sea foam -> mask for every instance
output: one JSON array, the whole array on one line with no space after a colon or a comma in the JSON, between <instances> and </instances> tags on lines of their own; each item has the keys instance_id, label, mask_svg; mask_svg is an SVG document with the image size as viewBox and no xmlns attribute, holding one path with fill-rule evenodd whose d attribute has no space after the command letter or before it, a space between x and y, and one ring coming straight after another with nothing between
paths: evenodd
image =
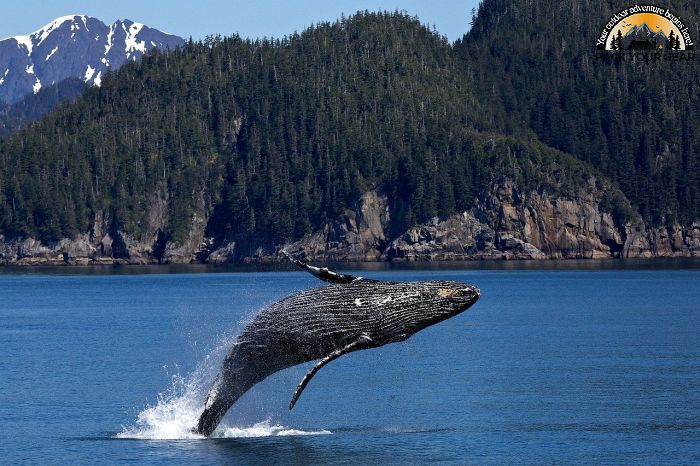
<instances>
[{"instance_id":1,"label":"sea foam","mask_svg":"<svg viewBox=\"0 0 700 466\"><path fill-rule=\"evenodd\" d=\"M232 342L228 338L210 352L191 374L184 376L177 374L173 376L171 385L167 391L159 394L157 403L142 410L138 415L135 424L128 426L122 426L122 431L116 434L116 438L127 439L160 440L191 439L205 439L203 435L194 432L199 417L203 409L205 396L217 372L224 355ZM249 426L231 426L222 422L210 437L217 438L243 438L277 436L331 434L329 430L303 430L282 426L267 419Z\"/></svg>"}]
</instances>

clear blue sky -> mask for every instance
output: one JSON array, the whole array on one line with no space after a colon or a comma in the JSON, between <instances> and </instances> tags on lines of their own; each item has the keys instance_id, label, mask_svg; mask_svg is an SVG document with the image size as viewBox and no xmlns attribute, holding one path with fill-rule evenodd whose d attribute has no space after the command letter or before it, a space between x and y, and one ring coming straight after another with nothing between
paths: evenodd
<instances>
[{"instance_id":1,"label":"clear blue sky","mask_svg":"<svg viewBox=\"0 0 700 466\"><path fill-rule=\"evenodd\" d=\"M343 13L347 16L359 10L404 10L413 15L417 15L424 24L435 25L436 29L452 42L468 31L472 8L478 5L478 0L289 0L250 0L244 1L208 0L175 0L169 1L155 0L3 0L0 9L0 38L33 32L57 17L72 14L84 14L95 17L108 24L117 19L131 19L179 36L200 39L209 34L231 35L237 33L245 37L280 37L295 30L299 31L317 22L336 19Z\"/></svg>"}]
</instances>

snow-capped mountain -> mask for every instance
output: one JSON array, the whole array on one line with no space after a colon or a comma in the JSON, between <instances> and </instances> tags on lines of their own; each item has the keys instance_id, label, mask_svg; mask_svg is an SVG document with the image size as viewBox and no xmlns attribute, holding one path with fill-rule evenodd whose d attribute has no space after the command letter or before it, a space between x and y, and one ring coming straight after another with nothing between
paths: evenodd
<instances>
[{"instance_id":1,"label":"snow-capped mountain","mask_svg":"<svg viewBox=\"0 0 700 466\"><path fill-rule=\"evenodd\" d=\"M659 47L664 48L668 48L668 39L663 30L654 31L650 26L643 22L641 25L632 27L624 36L624 48L627 49L631 43L634 43L636 49L637 48L658 49Z\"/></svg>"},{"instance_id":2,"label":"snow-capped mountain","mask_svg":"<svg viewBox=\"0 0 700 466\"><path fill-rule=\"evenodd\" d=\"M128 60L138 60L150 48L173 49L185 43L183 39L129 20L117 21L109 26L97 19L83 15L69 15L57 19L29 35L12 37L0 40L0 101L11 103L17 101L30 92L36 93L42 88L71 77L77 77L89 84L99 85L107 69L116 69Z\"/></svg>"}]
</instances>

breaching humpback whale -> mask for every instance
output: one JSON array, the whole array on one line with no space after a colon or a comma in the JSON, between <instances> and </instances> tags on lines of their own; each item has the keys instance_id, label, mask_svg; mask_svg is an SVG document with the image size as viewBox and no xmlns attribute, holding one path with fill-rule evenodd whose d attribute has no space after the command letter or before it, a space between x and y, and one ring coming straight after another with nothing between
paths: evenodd
<instances>
[{"instance_id":1,"label":"breaching humpback whale","mask_svg":"<svg viewBox=\"0 0 700 466\"><path fill-rule=\"evenodd\" d=\"M320 360L302 379L295 391L289 406L291 410L309 381L324 365L345 354L358 350L378 347L390 343L403 341L422 329L461 313L475 303L481 294L477 288L463 283L444 281L410 282L400 283L374 280L337 273L325 268L314 267L287 255L295 264L329 284L323 287L305 290L285 298L259 313L235 340L205 401L205 408L198 421L197 432L207 436L211 434L227 411L241 396L256 384L277 371L313 360Z\"/></svg>"}]
</instances>

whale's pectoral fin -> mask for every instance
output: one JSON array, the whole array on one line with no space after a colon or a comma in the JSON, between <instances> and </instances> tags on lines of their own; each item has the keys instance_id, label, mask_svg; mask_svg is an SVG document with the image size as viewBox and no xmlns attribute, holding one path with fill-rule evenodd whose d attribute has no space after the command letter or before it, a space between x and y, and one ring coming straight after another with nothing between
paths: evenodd
<instances>
[{"instance_id":1,"label":"whale's pectoral fin","mask_svg":"<svg viewBox=\"0 0 700 466\"><path fill-rule=\"evenodd\" d=\"M289 406L290 411L294 407L304 389L316 373L325 365L343 355L353 351L370 347L373 342L371 338L366 334L362 334L357 340L331 353L322 359L306 374L297 387Z\"/></svg>"},{"instance_id":2,"label":"whale's pectoral fin","mask_svg":"<svg viewBox=\"0 0 700 466\"><path fill-rule=\"evenodd\" d=\"M327 268L321 268L313 266L295 258L284 250L282 252L291 262L310 273L316 277L329 283L344 284L350 283L363 278L352 275L342 274L332 271Z\"/></svg>"}]
</instances>

